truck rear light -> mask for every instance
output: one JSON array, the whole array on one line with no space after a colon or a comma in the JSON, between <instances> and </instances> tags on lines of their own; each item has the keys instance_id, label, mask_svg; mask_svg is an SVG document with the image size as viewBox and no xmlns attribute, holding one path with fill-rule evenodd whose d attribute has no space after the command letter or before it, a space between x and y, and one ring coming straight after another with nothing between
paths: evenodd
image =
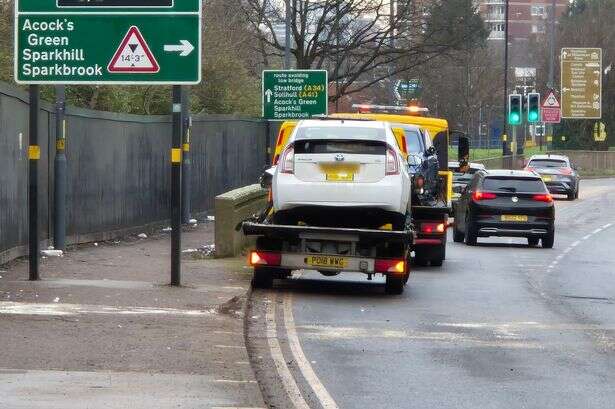
<instances>
[{"instance_id":1,"label":"truck rear light","mask_svg":"<svg viewBox=\"0 0 615 409\"><path fill-rule=\"evenodd\" d=\"M386 156L386 175L398 175L399 173L399 165L397 155L395 151L391 148L390 147L387 149Z\"/></svg>"},{"instance_id":2,"label":"truck rear light","mask_svg":"<svg viewBox=\"0 0 615 409\"><path fill-rule=\"evenodd\" d=\"M279 266L281 263L281 253L274 252L256 251L251 251L249 259L249 264L252 266L262 265L273 266Z\"/></svg>"},{"instance_id":3,"label":"truck rear light","mask_svg":"<svg viewBox=\"0 0 615 409\"><path fill-rule=\"evenodd\" d=\"M383 273L402 274L406 273L406 260L382 259L375 259L375 271L379 273Z\"/></svg>"},{"instance_id":4,"label":"truck rear light","mask_svg":"<svg viewBox=\"0 0 615 409\"><path fill-rule=\"evenodd\" d=\"M423 176L417 176L415 180L415 184L416 188L420 188L419 189L424 187L425 180Z\"/></svg>"},{"instance_id":5,"label":"truck rear light","mask_svg":"<svg viewBox=\"0 0 615 409\"><path fill-rule=\"evenodd\" d=\"M421 223L421 232L427 234L437 234L444 233L446 226L444 223Z\"/></svg>"},{"instance_id":6,"label":"truck rear light","mask_svg":"<svg viewBox=\"0 0 615 409\"><path fill-rule=\"evenodd\" d=\"M294 173L294 146L289 146L284 152L281 157L281 173L292 174Z\"/></svg>"},{"instance_id":7,"label":"truck rear light","mask_svg":"<svg viewBox=\"0 0 615 409\"><path fill-rule=\"evenodd\" d=\"M533 196L533 200L536 201L549 203L553 202L553 199L551 194L538 194Z\"/></svg>"},{"instance_id":8,"label":"truck rear light","mask_svg":"<svg viewBox=\"0 0 615 409\"><path fill-rule=\"evenodd\" d=\"M472 200L476 201L487 200L491 200L496 198L498 196L494 193L490 192L474 191L472 195Z\"/></svg>"}]
</instances>

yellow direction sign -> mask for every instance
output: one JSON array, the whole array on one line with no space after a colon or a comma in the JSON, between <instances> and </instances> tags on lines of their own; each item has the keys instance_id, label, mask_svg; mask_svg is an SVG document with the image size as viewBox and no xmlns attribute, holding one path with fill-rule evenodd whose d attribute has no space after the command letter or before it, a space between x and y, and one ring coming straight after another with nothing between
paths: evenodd
<instances>
[{"instance_id":1,"label":"yellow direction sign","mask_svg":"<svg viewBox=\"0 0 615 409\"><path fill-rule=\"evenodd\" d=\"M598 48L562 48L561 53L561 100L562 118L577 119L600 119L602 107L602 50Z\"/></svg>"},{"instance_id":2,"label":"yellow direction sign","mask_svg":"<svg viewBox=\"0 0 615 409\"><path fill-rule=\"evenodd\" d=\"M594 125L593 133L594 139L597 142L603 142L606 140L607 136L606 125L602 122L596 122Z\"/></svg>"}]
</instances>

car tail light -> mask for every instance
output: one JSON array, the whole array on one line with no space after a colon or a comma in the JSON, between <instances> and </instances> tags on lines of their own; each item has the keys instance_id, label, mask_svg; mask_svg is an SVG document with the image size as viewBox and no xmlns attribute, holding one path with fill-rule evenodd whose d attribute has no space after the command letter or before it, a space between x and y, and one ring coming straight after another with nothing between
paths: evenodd
<instances>
[{"instance_id":1,"label":"car tail light","mask_svg":"<svg viewBox=\"0 0 615 409\"><path fill-rule=\"evenodd\" d=\"M474 191L472 195L472 198L474 201L489 200L495 199L497 196L495 193L478 191Z\"/></svg>"},{"instance_id":2,"label":"car tail light","mask_svg":"<svg viewBox=\"0 0 615 409\"><path fill-rule=\"evenodd\" d=\"M528 166L524 169L526 170L524 171L533 172L536 170L533 167Z\"/></svg>"},{"instance_id":3,"label":"car tail light","mask_svg":"<svg viewBox=\"0 0 615 409\"><path fill-rule=\"evenodd\" d=\"M279 266L281 263L281 253L272 252L256 251L251 251L249 259L249 264L252 266L262 265L273 266Z\"/></svg>"},{"instance_id":4,"label":"car tail light","mask_svg":"<svg viewBox=\"0 0 615 409\"><path fill-rule=\"evenodd\" d=\"M444 223L430 222L432 223L421 223L421 232L427 234L437 234L444 233L446 226Z\"/></svg>"},{"instance_id":5,"label":"car tail light","mask_svg":"<svg viewBox=\"0 0 615 409\"><path fill-rule=\"evenodd\" d=\"M386 175L395 175L399 174L399 165L397 155L393 149L392 148L388 148L386 154Z\"/></svg>"},{"instance_id":6,"label":"car tail light","mask_svg":"<svg viewBox=\"0 0 615 409\"><path fill-rule=\"evenodd\" d=\"M533 200L536 201L549 203L553 202L553 199L551 194L537 194L533 196Z\"/></svg>"},{"instance_id":7,"label":"car tail light","mask_svg":"<svg viewBox=\"0 0 615 409\"><path fill-rule=\"evenodd\" d=\"M294 147L291 145L285 150L281 157L281 173L292 174L294 173Z\"/></svg>"},{"instance_id":8,"label":"car tail light","mask_svg":"<svg viewBox=\"0 0 615 409\"><path fill-rule=\"evenodd\" d=\"M375 271L379 273L385 273L402 274L406 273L406 260L382 259L375 259Z\"/></svg>"},{"instance_id":9,"label":"car tail light","mask_svg":"<svg viewBox=\"0 0 615 409\"><path fill-rule=\"evenodd\" d=\"M423 176L417 176L415 180L415 184L416 188L423 188L425 180Z\"/></svg>"},{"instance_id":10,"label":"car tail light","mask_svg":"<svg viewBox=\"0 0 615 409\"><path fill-rule=\"evenodd\" d=\"M566 168L560 168L560 173L563 175L571 175L572 173L572 169L568 167L564 167Z\"/></svg>"}]
</instances>

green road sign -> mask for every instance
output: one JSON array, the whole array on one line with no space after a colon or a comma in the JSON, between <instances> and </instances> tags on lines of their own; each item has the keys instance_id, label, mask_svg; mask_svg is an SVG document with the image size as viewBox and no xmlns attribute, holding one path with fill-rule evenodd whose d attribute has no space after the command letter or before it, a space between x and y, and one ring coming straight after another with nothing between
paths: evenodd
<instances>
[{"instance_id":1,"label":"green road sign","mask_svg":"<svg viewBox=\"0 0 615 409\"><path fill-rule=\"evenodd\" d=\"M201 0L99 0L88 2L81 0L16 0L15 11L15 78L18 83L31 84L194 84L201 82Z\"/></svg>"},{"instance_id":2,"label":"green road sign","mask_svg":"<svg viewBox=\"0 0 615 409\"><path fill-rule=\"evenodd\" d=\"M409 80L398 80L395 84L394 92L397 100L409 100L419 98L422 93L422 86L419 79L411 79Z\"/></svg>"},{"instance_id":3,"label":"green road sign","mask_svg":"<svg viewBox=\"0 0 615 409\"><path fill-rule=\"evenodd\" d=\"M326 115L328 111L328 75L326 70L264 70L262 76L262 110L264 119L279 120L306 119L316 115Z\"/></svg>"}]
</instances>

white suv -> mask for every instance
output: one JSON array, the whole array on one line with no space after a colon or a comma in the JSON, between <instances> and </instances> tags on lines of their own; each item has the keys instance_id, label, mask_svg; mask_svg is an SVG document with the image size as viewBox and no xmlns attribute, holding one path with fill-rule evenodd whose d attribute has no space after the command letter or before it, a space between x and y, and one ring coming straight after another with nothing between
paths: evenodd
<instances>
[{"instance_id":1,"label":"white suv","mask_svg":"<svg viewBox=\"0 0 615 409\"><path fill-rule=\"evenodd\" d=\"M410 206L411 180L406 162L403 157L389 123L378 121L317 119L300 121L290 137L289 142L278 162L272 185L274 210L278 212L307 207L311 209L325 207L341 210L347 208L365 213L361 209L375 209L405 216Z\"/></svg>"}]
</instances>

